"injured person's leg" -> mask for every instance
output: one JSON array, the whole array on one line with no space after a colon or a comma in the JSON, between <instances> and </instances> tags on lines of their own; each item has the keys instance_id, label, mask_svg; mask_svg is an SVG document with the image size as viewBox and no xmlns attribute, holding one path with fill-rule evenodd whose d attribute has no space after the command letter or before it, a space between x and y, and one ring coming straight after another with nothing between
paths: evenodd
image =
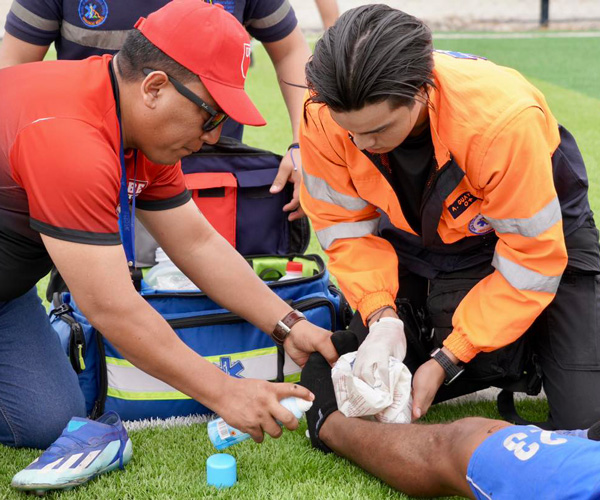
<instances>
[{"instance_id":1,"label":"injured person's leg","mask_svg":"<svg viewBox=\"0 0 600 500\"><path fill-rule=\"evenodd\" d=\"M324 451L332 451L351 460L398 490L414 496L434 496L457 495L480 499L598 498L600 494L600 442L541 430L533 426L513 426L506 422L481 418L469 418L446 424L387 424L356 418L347 418L337 410L330 366L320 354L314 352L303 369L301 384L310 389L316 396L313 406L307 414L309 431L313 445ZM340 354L356 350L358 344L352 332L335 332L331 340Z\"/></svg>"}]
</instances>

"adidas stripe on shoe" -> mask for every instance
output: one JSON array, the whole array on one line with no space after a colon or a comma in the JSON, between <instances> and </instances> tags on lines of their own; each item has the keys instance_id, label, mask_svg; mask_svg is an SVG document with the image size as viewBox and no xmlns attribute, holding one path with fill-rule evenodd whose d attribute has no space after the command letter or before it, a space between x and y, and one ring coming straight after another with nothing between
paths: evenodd
<instances>
[{"instance_id":1,"label":"adidas stripe on shoe","mask_svg":"<svg viewBox=\"0 0 600 500\"><path fill-rule=\"evenodd\" d=\"M122 469L132 457L132 445L120 418L115 412L108 412L96 420L74 417L69 423L59 438L37 459L13 477L11 486L22 491L32 491L39 494L49 490L69 489L86 482L100 474L112 471L118 467Z\"/></svg>"}]
</instances>

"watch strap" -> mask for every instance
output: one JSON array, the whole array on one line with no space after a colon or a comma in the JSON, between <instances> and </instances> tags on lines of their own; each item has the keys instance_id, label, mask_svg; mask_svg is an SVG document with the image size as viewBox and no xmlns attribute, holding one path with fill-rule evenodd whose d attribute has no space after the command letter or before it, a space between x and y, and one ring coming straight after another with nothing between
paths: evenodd
<instances>
[{"instance_id":1,"label":"watch strap","mask_svg":"<svg viewBox=\"0 0 600 500\"><path fill-rule=\"evenodd\" d=\"M278 345L282 346L286 338L290 333L293 326L297 323L302 320L307 320L303 313L297 310L292 310L281 319L276 325L271 335L274 342Z\"/></svg>"},{"instance_id":2,"label":"watch strap","mask_svg":"<svg viewBox=\"0 0 600 500\"><path fill-rule=\"evenodd\" d=\"M432 358L441 365L445 372L446 376L444 382L447 386L448 385L453 382L464 370L464 366L455 364L444 352L440 347L431 352L431 358Z\"/></svg>"}]
</instances>

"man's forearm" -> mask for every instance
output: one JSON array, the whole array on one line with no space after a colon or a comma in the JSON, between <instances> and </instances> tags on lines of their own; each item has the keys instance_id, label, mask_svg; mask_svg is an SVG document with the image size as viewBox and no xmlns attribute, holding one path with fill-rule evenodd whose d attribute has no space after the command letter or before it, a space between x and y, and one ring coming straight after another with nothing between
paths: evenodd
<instances>
[{"instance_id":1,"label":"man's forearm","mask_svg":"<svg viewBox=\"0 0 600 500\"><path fill-rule=\"evenodd\" d=\"M272 61L277 74L279 85L289 114L294 143L298 141L299 126L303 108L305 90L305 66L312 53L299 28L297 26L294 31L282 41L264 45Z\"/></svg>"},{"instance_id":2,"label":"man's forearm","mask_svg":"<svg viewBox=\"0 0 600 500\"><path fill-rule=\"evenodd\" d=\"M282 95L286 104L290 120L290 124L292 129L293 142L298 142L299 134L299 126L302 114L305 90L289 85L287 82L301 85L305 83L300 77L295 70L297 62L290 62L288 71L288 64L282 64L282 68L281 75L278 70L279 84ZM296 59L296 57L290 56L291 58Z\"/></svg>"},{"instance_id":3,"label":"man's forearm","mask_svg":"<svg viewBox=\"0 0 600 500\"><path fill-rule=\"evenodd\" d=\"M270 290L266 284L258 277L252 268L242 256L222 237L214 231L207 240L197 245L193 245L193 250L181 260L177 258L176 263L185 274L216 302L225 308L247 320L266 333L272 332L277 322L282 319L292 308Z\"/></svg>"},{"instance_id":4,"label":"man's forearm","mask_svg":"<svg viewBox=\"0 0 600 500\"><path fill-rule=\"evenodd\" d=\"M182 206L171 210L146 213L141 212L142 222L181 271L185 274L204 292L212 299L223 307L244 318L266 333L272 332L278 321L292 309L262 282L248 263L208 222L199 212L192 200Z\"/></svg>"},{"instance_id":5,"label":"man's forearm","mask_svg":"<svg viewBox=\"0 0 600 500\"><path fill-rule=\"evenodd\" d=\"M223 383L229 378L215 366L201 357L182 342L164 319L138 294L102 308L102 311L84 311L92 323L119 351L127 360L145 372L161 380L210 408L214 408L221 395Z\"/></svg>"}]
</instances>

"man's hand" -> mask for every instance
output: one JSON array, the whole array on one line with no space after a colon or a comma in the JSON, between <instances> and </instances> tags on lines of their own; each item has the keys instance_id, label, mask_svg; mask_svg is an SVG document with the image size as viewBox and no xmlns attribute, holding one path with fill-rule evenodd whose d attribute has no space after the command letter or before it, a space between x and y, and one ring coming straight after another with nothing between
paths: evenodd
<instances>
[{"instance_id":1,"label":"man's hand","mask_svg":"<svg viewBox=\"0 0 600 500\"><path fill-rule=\"evenodd\" d=\"M385 386L389 385L389 359L391 355L400 361L405 359L407 346L403 322L396 317L384 317L370 324L369 333L365 340L358 349L353 369L353 375L361 379L372 387L376 387L379 379Z\"/></svg>"},{"instance_id":2,"label":"man's hand","mask_svg":"<svg viewBox=\"0 0 600 500\"><path fill-rule=\"evenodd\" d=\"M412 419L415 420L426 414L433 401L437 392L446 378L446 373L443 367L435 359L431 359L420 366L413 377L413 396ZM458 364L460 361L447 347L442 347L443 352L454 364Z\"/></svg>"},{"instance_id":3,"label":"man's hand","mask_svg":"<svg viewBox=\"0 0 600 500\"><path fill-rule=\"evenodd\" d=\"M426 414L437 392L441 386L446 376L445 372L441 365L432 358L419 367L413 377L413 394L412 417L413 421Z\"/></svg>"},{"instance_id":4,"label":"man's hand","mask_svg":"<svg viewBox=\"0 0 600 500\"><path fill-rule=\"evenodd\" d=\"M316 352L321 353L331 366L338 360L338 354L330 339L332 333L307 321L300 321L293 326L291 331L284 342L284 349L296 364L303 368L311 353Z\"/></svg>"},{"instance_id":5,"label":"man's hand","mask_svg":"<svg viewBox=\"0 0 600 500\"><path fill-rule=\"evenodd\" d=\"M290 148L283 157L280 163L278 173L270 189L270 193L278 193L284 188L287 182L292 182L294 185L292 200L283 207L283 211L291 212L288 217L289 222L305 216L299 202L299 194L301 179L301 175L302 165L300 151L296 148Z\"/></svg>"},{"instance_id":6,"label":"man's hand","mask_svg":"<svg viewBox=\"0 0 600 500\"><path fill-rule=\"evenodd\" d=\"M265 432L275 439L282 435L282 429L277 421L281 422L288 430L295 430L298 426L298 421L291 412L278 403L283 399L289 397L296 397L310 401L314 401L314 395L307 389L297 384L281 383L276 384L265 381L253 379L238 379L231 377L227 377L227 382L222 386L221 391L222 396L213 409L230 425L248 434L257 442L263 442Z\"/></svg>"}]
</instances>

